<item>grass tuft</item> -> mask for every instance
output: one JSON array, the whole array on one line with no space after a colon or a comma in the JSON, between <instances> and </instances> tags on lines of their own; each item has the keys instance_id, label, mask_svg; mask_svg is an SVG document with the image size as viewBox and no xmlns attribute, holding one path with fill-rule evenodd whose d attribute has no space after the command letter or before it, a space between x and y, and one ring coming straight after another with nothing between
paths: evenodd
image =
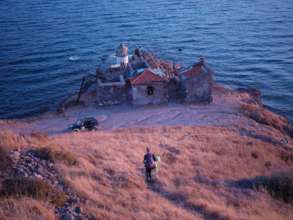
<instances>
[{"instance_id":1,"label":"grass tuft","mask_svg":"<svg viewBox=\"0 0 293 220\"><path fill-rule=\"evenodd\" d=\"M280 199L287 203L292 203L293 205L293 170L286 172L282 172L274 174L270 177L265 179L264 180L260 185L263 185L273 197Z\"/></svg>"},{"instance_id":2,"label":"grass tuft","mask_svg":"<svg viewBox=\"0 0 293 220\"><path fill-rule=\"evenodd\" d=\"M46 201L48 201L53 204L57 206L61 206L66 202L67 198L66 194L63 192L57 190L45 182L41 180L32 179L26 178L12 178L8 179L5 179L2 183L2 188L0 192L0 196L3 197L12 197L10 196L21 197L25 196L27 197L31 197L35 199Z\"/></svg>"},{"instance_id":3,"label":"grass tuft","mask_svg":"<svg viewBox=\"0 0 293 220\"><path fill-rule=\"evenodd\" d=\"M57 219L54 213L54 208L51 204L33 199L31 198L25 197L23 198L9 198L1 199L0 202L0 219L3 220L27 220L38 219L55 220Z\"/></svg>"},{"instance_id":4,"label":"grass tuft","mask_svg":"<svg viewBox=\"0 0 293 220\"><path fill-rule=\"evenodd\" d=\"M7 152L7 150L0 146L0 171L4 171L8 168L10 167L12 161L11 160Z\"/></svg>"},{"instance_id":5,"label":"grass tuft","mask_svg":"<svg viewBox=\"0 0 293 220\"><path fill-rule=\"evenodd\" d=\"M280 199L287 203L289 203L293 204L293 170L286 170L288 171L279 172L275 173L270 176L258 176L252 179L242 179L234 183L237 187L244 188L249 188L253 189L258 190L264 189L268 191L273 198Z\"/></svg>"}]
</instances>

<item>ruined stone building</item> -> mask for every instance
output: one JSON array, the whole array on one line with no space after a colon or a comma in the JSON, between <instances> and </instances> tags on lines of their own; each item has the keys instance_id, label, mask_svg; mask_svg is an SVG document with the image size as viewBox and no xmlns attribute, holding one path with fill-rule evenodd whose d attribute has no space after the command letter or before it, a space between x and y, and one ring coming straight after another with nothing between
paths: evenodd
<instances>
[{"instance_id":1,"label":"ruined stone building","mask_svg":"<svg viewBox=\"0 0 293 220\"><path fill-rule=\"evenodd\" d=\"M199 62L186 70L184 70L181 74L182 89L184 90L185 94L185 102L190 103L210 103L212 100L212 85L213 81L212 76L212 72L205 64L203 58L201 58Z\"/></svg>"},{"instance_id":2,"label":"ruined stone building","mask_svg":"<svg viewBox=\"0 0 293 220\"><path fill-rule=\"evenodd\" d=\"M131 98L132 104L138 106L138 105L159 104L166 104L168 101L168 90L167 83L168 83L167 79L154 72L154 70L147 68L141 73L129 79L131 87Z\"/></svg>"},{"instance_id":3,"label":"ruined stone building","mask_svg":"<svg viewBox=\"0 0 293 220\"><path fill-rule=\"evenodd\" d=\"M196 64L180 72L180 65L161 60L157 58L151 53L137 48L132 55L128 55L128 48L122 44L116 49L116 53L103 60L102 64L97 68L97 79L96 100L99 105L105 105L118 104L127 102L136 106L165 104L171 101L178 101L190 103L209 103L212 99L212 72L205 64L203 58Z\"/></svg>"}]
</instances>

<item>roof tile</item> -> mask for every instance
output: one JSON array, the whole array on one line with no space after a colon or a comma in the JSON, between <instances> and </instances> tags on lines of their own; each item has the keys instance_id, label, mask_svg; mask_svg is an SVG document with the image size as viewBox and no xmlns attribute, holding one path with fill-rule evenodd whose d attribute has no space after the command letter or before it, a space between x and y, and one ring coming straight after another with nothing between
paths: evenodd
<instances>
[{"instance_id":1,"label":"roof tile","mask_svg":"<svg viewBox=\"0 0 293 220\"><path fill-rule=\"evenodd\" d=\"M141 85L156 82L166 82L168 81L164 78L152 72L151 69L145 69L142 73L129 79L131 84L134 85Z\"/></svg>"},{"instance_id":2,"label":"roof tile","mask_svg":"<svg viewBox=\"0 0 293 220\"><path fill-rule=\"evenodd\" d=\"M196 76L202 73L203 69L203 65L202 63L198 63L196 64L189 69L184 71L183 73L182 71L182 75L186 76L184 77L189 77Z\"/></svg>"}]
</instances>

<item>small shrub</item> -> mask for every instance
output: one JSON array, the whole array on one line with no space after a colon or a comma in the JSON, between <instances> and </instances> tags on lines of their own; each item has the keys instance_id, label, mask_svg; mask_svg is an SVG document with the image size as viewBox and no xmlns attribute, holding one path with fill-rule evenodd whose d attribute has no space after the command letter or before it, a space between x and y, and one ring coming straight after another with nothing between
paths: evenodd
<instances>
[{"instance_id":1,"label":"small shrub","mask_svg":"<svg viewBox=\"0 0 293 220\"><path fill-rule=\"evenodd\" d=\"M280 154L280 158L284 161L289 164L292 163L293 163L293 153L289 152L282 151Z\"/></svg>"},{"instance_id":2,"label":"small shrub","mask_svg":"<svg viewBox=\"0 0 293 220\"><path fill-rule=\"evenodd\" d=\"M251 152L251 154L252 158L257 159L258 159L258 154L255 152Z\"/></svg>"},{"instance_id":3,"label":"small shrub","mask_svg":"<svg viewBox=\"0 0 293 220\"><path fill-rule=\"evenodd\" d=\"M33 198L51 202L57 206L61 206L66 202L67 198L66 194L63 192L57 190L45 182L41 180L38 180L26 178L12 178L10 179L5 179L2 183L2 188L0 192L0 196L2 197L19 196L24 196L31 197Z\"/></svg>"},{"instance_id":4,"label":"small shrub","mask_svg":"<svg viewBox=\"0 0 293 220\"><path fill-rule=\"evenodd\" d=\"M0 146L0 171L4 171L5 170L10 166L12 161L11 160L6 150L5 148L4 150L4 148Z\"/></svg>"},{"instance_id":5,"label":"small shrub","mask_svg":"<svg viewBox=\"0 0 293 220\"><path fill-rule=\"evenodd\" d=\"M258 176L252 179L242 179L235 182L231 185L242 188L248 188L256 190L264 189L268 191L272 197L283 200L284 202L293 204L293 170L289 170L281 172L272 174L271 176Z\"/></svg>"},{"instance_id":6,"label":"small shrub","mask_svg":"<svg viewBox=\"0 0 293 220\"><path fill-rule=\"evenodd\" d=\"M264 165L265 165L266 168L270 168L272 165L273 164L269 161L266 161Z\"/></svg>"},{"instance_id":7,"label":"small shrub","mask_svg":"<svg viewBox=\"0 0 293 220\"><path fill-rule=\"evenodd\" d=\"M293 170L289 171L291 172L284 172L275 174L270 177L265 179L260 185L263 185L272 196L276 198L281 199L287 203L293 203Z\"/></svg>"},{"instance_id":8,"label":"small shrub","mask_svg":"<svg viewBox=\"0 0 293 220\"><path fill-rule=\"evenodd\" d=\"M50 148L44 147L43 148L35 149L31 150L35 157L37 157L43 160L54 162L60 161L65 163L66 164L71 166L76 165L77 165L77 159L72 154L68 152L64 152L60 150L54 150Z\"/></svg>"}]
</instances>

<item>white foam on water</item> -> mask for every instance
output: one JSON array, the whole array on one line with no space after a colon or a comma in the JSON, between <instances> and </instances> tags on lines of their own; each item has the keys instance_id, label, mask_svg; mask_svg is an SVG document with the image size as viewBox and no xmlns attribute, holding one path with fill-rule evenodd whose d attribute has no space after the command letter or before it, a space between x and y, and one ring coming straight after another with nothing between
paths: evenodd
<instances>
[{"instance_id":1,"label":"white foam on water","mask_svg":"<svg viewBox=\"0 0 293 220\"><path fill-rule=\"evenodd\" d=\"M70 61L76 61L80 59L80 57L78 56L71 56L67 59Z\"/></svg>"}]
</instances>

